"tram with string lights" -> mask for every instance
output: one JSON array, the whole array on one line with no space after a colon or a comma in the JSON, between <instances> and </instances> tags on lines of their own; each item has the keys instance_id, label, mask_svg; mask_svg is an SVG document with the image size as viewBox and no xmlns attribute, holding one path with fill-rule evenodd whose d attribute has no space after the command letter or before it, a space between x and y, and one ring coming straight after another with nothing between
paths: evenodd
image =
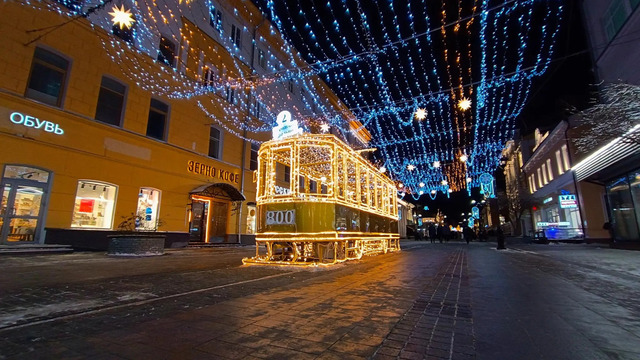
<instances>
[{"instance_id":1,"label":"tram with string lights","mask_svg":"<svg viewBox=\"0 0 640 360\"><path fill-rule=\"evenodd\" d=\"M305 133L263 143L258 153L258 168L256 172L258 217L256 237L256 257L243 259L244 264L300 265L329 265L360 258L367 255L380 254L399 250L397 190L394 183L361 155L332 134L309 134Z\"/></svg>"}]
</instances>

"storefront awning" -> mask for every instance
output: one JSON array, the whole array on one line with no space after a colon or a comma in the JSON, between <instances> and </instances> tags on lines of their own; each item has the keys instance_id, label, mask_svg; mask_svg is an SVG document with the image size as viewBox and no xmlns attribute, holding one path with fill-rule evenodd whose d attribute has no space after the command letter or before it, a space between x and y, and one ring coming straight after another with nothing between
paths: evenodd
<instances>
[{"instance_id":1,"label":"storefront awning","mask_svg":"<svg viewBox=\"0 0 640 360\"><path fill-rule=\"evenodd\" d=\"M233 201L242 201L246 200L245 196L233 186L229 184L223 183L217 183L213 184L206 184L198 187L192 190L190 194L194 195L217 198L222 198L227 199Z\"/></svg>"},{"instance_id":2,"label":"storefront awning","mask_svg":"<svg viewBox=\"0 0 640 360\"><path fill-rule=\"evenodd\" d=\"M636 136L636 133L640 132L640 125L636 125L622 136L617 138L594 152L586 158L571 168L575 174L577 181L581 181L607 168L615 163L640 152L640 145L635 141L625 141L626 137Z\"/></svg>"}]
</instances>

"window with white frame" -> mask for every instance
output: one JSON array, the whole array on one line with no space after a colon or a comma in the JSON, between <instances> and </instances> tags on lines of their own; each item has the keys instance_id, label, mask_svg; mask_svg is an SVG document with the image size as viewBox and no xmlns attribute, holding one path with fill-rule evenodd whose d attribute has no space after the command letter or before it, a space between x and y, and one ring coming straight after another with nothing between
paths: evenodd
<instances>
[{"instance_id":1,"label":"window with white frame","mask_svg":"<svg viewBox=\"0 0 640 360\"><path fill-rule=\"evenodd\" d=\"M157 60L161 63L176 68L176 46L173 41L168 38L162 35L159 44Z\"/></svg>"},{"instance_id":2,"label":"window with white frame","mask_svg":"<svg viewBox=\"0 0 640 360\"><path fill-rule=\"evenodd\" d=\"M205 86L209 87L214 86L214 82L216 77L217 77L217 68L214 66L210 64L203 66L202 83L202 85Z\"/></svg>"},{"instance_id":3,"label":"window with white frame","mask_svg":"<svg viewBox=\"0 0 640 360\"><path fill-rule=\"evenodd\" d=\"M228 103L229 102L231 104L235 104L235 89L229 86L227 86L225 90L225 97Z\"/></svg>"},{"instance_id":4,"label":"window with white frame","mask_svg":"<svg viewBox=\"0 0 640 360\"><path fill-rule=\"evenodd\" d=\"M532 178L530 175L528 178L528 182L530 193L533 194L534 192Z\"/></svg>"},{"instance_id":5,"label":"window with white frame","mask_svg":"<svg viewBox=\"0 0 640 360\"><path fill-rule=\"evenodd\" d=\"M564 173L564 169L563 168L561 154L560 150L559 150L555 152L557 165L558 173L560 175L562 175Z\"/></svg>"},{"instance_id":6,"label":"window with white frame","mask_svg":"<svg viewBox=\"0 0 640 360\"><path fill-rule=\"evenodd\" d=\"M567 145L562 145L561 150L562 154L562 158L564 167L564 170L567 171L571 169L568 150Z\"/></svg>"},{"instance_id":7,"label":"window with white frame","mask_svg":"<svg viewBox=\"0 0 640 360\"><path fill-rule=\"evenodd\" d=\"M547 159L546 162L546 166L547 168L549 181L551 181L554 179L551 162L551 159Z\"/></svg>"},{"instance_id":8,"label":"window with white frame","mask_svg":"<svg viewBox=\"0 0 640 360\"><path fill-rule=\"evenodd\" d=\"M544 185L548 184L547 171L546 164L543 163L541 166L541 168L543 183ZM538 171L540 172L540 168Z\"/></svg>"}]
</instances>

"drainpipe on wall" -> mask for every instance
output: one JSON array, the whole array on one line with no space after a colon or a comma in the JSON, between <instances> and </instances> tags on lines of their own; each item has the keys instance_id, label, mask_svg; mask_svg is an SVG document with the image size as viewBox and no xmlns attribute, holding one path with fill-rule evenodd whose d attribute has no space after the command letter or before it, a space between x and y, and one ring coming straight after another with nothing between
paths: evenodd
<instances>
[{"instance_id":1,"label":"drainpipe on wall","mask_svg":"<svg viewBox=\"0 0 640 360\"><path fill-rule=\"evenodd\" d=\"M243 133L241 159L241 167L240 192L244 195L245 174L246 160L247 130L244 126ZM257 31L262 24L263 24L266 19L262 18L259 24L253 29L252 38L252 46L250 64L250 68L253 74L255 74L254 66L254 62L256 45L256 37ZM241 230L242 210L243 206L241 204L238 210L237 221L237 243L240 244L241 242ZM250 115L251 93L250 91L247 97L247 114L245 118L245 124L248 122Z\"/></svg>"}]
</instances>

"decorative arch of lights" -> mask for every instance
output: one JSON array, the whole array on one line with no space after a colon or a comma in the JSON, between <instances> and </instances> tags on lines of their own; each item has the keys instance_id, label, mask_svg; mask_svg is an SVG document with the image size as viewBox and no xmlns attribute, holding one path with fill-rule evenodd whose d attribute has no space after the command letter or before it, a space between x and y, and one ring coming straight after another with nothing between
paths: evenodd
<instances>
[{"instance_id":1,"label":"decorative arch of lights","mask_svg":"<svg viewBox=\"0 0 640 360\"><path fill-rule=\"evenodd\" d=\"M209 22L218 1L124 0L119 2L134 20L134 39L129 44L113 36L100 36L101 41L108 54L124 67L130 79L152 93L176 99L195 99L200 110L232 134L254 141L248 133L270 132L287 95L273 90L291 81L309 94L293 115L345 129L345 114L321 101L328 96L313 81L323 80L372 135L376 161L398 184L399 195L410 194L416 199L425 194L432 196L479 187L491 194L486 176L496 169L505 143L513 136L516 119L522 111L533 83L550 65L563 13L563 0L409 0L401 4L390 0L327 0L323 3L303 0L253 0L270 22L271 32L280 32L286 41L282 49L287 58L277 58L269 52L266 73L231 77L230 73L245 74L247 61L228 35L221 36L224 46L237 55L229 72L216 74L205 84L173 69L162 69L171 80L150 74L148 60L124 59L128 49L149 55L156 53L159 34L170 37L179 45L183 37L181 25L171 26L182 17ZM20 1L26 5L75 17L87 17L93 25L111 31L115 0L92 1L60 0L56 2ZM265 111L254 121L249 121L238 107L226 104L223 96L211 96L231 88L248 90ZM223 121L210 111L212 105L223 107L227 115ZM309 64L300 68L300 56Z\"/></svg>"}]
</instances>

